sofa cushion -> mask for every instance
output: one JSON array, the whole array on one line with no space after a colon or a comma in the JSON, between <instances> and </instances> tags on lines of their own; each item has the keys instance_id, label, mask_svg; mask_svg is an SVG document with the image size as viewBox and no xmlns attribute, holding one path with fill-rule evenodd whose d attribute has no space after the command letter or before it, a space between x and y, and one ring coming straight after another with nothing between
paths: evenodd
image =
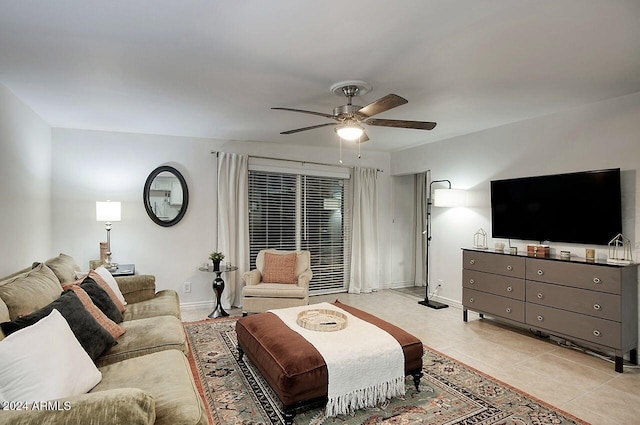
<instances>
[{"instance_id":1,"label":"sofa cushion","mask_svg":"<svg viewBox=\"0 0 640 425\"><path fill-rule=\"evenodd\" d=\"M11 401L44 401L84 394L94 387L101 379L101 374L74 335L65 319L57 310L53 309L49 314L33 325L17 331L0 342L0 400Z\"/></svg>"},{"instance_id":2,"label":"sofa cushion","mask_svg":"<svg viewBox=\"0 0 640 425\"><path fill-rule=\"evenodd\" d=\"M154 425L207 425L208 421L202 401L197 391L187 359L181 351L175 350L166 350L143 356L129 359L99 368L103 376L102 381L90 393L97 393L101 391L133 386L151 395L155 401L156 420Z\"/></svg>"},{"instance_id":3,"label":"sofa cushion","mask_svg":"<svg viewBox=\"0 0 640 425\"><path fill-rule=\"evenodd\" d=\"M45 264L54 272L58 279L61 284L72 282L75 280L75 272L81 270L72 257L66 254L60 253L58 256L45 261Z\"/></svg>"},{"instance_id":4,"label":"sofa cushion","mask_svg":"<svg viewBox=\"0 0 640 425\"><path fill-rule=\"evenodd\" d=\"M127 309L123 315L125 321L140 319L159 316L170 315L180 319L180 311L178 294L173 290L163 290L156 293L152 299L128 304Z\"/></svg>"},{"instance_id":5,"label":"sofa cushion","mask_svg":"<svg viewBox=\"0 0 640 425\"><path fill-rule=\"evenodd\" d=\"M98 366L104 366L128 359L141 356L155 352L171 349L181 350L185 355L189 352L186 336L182 322L174 316L159 316L148 318L121 322L122 328L127 332L118 339L118 344L112 347L95 361Z\"/></svg>"},{"instance_id":6,"label":"sofa cushion","mask_svg":"<svg viewBox=\"0 0 640 425\"><path fill-rule=\"evenodd\" d=\"M123 319L122 314L117 307L112 301L107 292L97 283L90 277L86 276L79 285L89 296L95 305L110 319L116 323L120 323Z\"/></svg>"},{"instance_id":7,"label":"sofa cushion","mask_svg":"<svg viewBox=\"0 0 640 425\"><path fill-rule=\"evenodd\" d=\"M270 252L266 252L264 258L264 267L262 271L262 281L266 283L273 283L296 284L297 282L295 273L296 253L284 254L277 254Z\"/></svg>"},{"instance_id":8,"label":"sofa cushion","mask_svg":"<svg viewBox=\"0 0 640 425\"><path fill-rule=\"evenodd\" d=\"M11 320L9 310L5 302L0 298L0 322L9 321ZM0 334L0 341L1 339L2 338Z\"/></svg>"},{"instance_id":9,"label":"sofa cushion","mask_svg":"<svg viewBox=\"0 0 640 425\"><path fill-rule=\"evenodd\" d=\"M93 302L89 295L78 285L73 284L73 285L62 286L66 289L71 289L76 295L84 307L105 330L115 339L117 339L126 332L125 330L119 326L102 312Z\"/></svg>"},{"instance_id":10,"label":"sofa cushion","mask_svg":"<svg viewBox=\"0 0 640 425\"><path fill-rule=\"evenodd\" d=\"M52 270L44 264L41 263L31 270L0 282L0 297L8 307L10 320L14 320L23 315L28 314L47 305L59 297L62 291L62 288L58 279Z\"/></svg>"},{"instance_id":11,"label":"sofa cushion","mask_svg":"<svg viewBox=\"0 0 640 425\"><path fill-rule=\"evenodd\" d=\"M103 279L104 284L108 285L111 290L106 292L111 292L122 306L120 311L124 313L125 307L124 307L127 303L115 279L105 267L101 266L92 271L97 274ZM118 305L117 301L115 305Z\"/></svg>"},{"instance_id":12,"label":"sofa cushion","mask_svg":"<svg viewBox=\"0 0 640 425\"><path fill-rule=\"evenodd\" d=\"M61 399L58 410L50 409L36 410L4 411L0 417L0 424L5 425L76 425L99 424L124 425L152 425L155 421L155 401L148 393L136 388L122 388L92 393Z\"/></svg>"},{"instance_id":13,"label":"sofa cushion","mask_svg":"<svg viewBox=\"0 0 640 425\"><path fill-rule=\"evenodd\" d=\"M88 354L94 360L108 348L116 343L115 339L85 310L80 301L73 291L65 291L60 297L41 309L13 321L0 323L0 327L6 336L26 327L34 324L50 313L54 309L58 310L66 320L77 339Z\"/></svg>"}]
</instances>

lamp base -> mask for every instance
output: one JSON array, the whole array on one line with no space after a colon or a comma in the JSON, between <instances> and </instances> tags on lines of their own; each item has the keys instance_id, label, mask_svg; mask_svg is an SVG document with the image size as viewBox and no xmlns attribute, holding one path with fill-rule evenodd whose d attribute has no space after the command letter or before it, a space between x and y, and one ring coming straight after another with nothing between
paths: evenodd
<instances>
[{"instance_id":1,"label":"lamp base","mask_svg":"<svg viewBox=\"0 0 640 425\"><path fill-rule=\"evenodd\" d=\"M450 306L449 305L439 302L427 299L420 301L417 303L434 309L440 309L447 308Z\"/></svg>"}]
</instances>

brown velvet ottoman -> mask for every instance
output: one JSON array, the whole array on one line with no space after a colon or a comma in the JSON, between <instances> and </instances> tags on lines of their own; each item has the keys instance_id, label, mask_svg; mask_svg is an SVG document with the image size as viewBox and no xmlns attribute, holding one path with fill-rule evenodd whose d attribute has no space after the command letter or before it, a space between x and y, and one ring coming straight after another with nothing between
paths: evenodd
<instances>
[{"instance_id":1,"label":"brown velvet ottoman","mask_svg":"<svg viewBox=\"0 0 640 425\"><path fill-rule=\"evenodd\" d=\"M239 355L240 361L246 355L257 368L276 394L283 406L283 414L286 424L292 424L296 411L316 405L326 403L328 394L328 377L327 368L323 358L313 345L282 322L276 315L267 312L240 318L236 324ZM384 330L396 339L402 347L405 360L405 375L412 375L417 390L421 378L423 347L420 340L400 328L361 310L336 301L334 305Z\"/></svg>"}]
</instances>

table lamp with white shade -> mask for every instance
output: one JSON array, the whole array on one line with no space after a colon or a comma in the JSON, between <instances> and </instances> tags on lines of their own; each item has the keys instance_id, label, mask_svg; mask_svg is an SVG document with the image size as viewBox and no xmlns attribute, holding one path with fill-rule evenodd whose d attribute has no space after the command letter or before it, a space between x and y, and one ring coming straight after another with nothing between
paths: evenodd
<instances>
[{"instance_id":1,"label":"table lamp with white shade","mask_svg":"<svg viewBox=\"0 0 640 425\"><path fill-rule=\"evenodd\" d=\"M105 262L105 267L109 269L117 268L117 263L113 263L111 258L110 233L112 225L112 222L121 221L121 202L103 201L96 201L96 221L101 222L105 222L107 234L107 250Z\"/></svg>"}]
</instances>

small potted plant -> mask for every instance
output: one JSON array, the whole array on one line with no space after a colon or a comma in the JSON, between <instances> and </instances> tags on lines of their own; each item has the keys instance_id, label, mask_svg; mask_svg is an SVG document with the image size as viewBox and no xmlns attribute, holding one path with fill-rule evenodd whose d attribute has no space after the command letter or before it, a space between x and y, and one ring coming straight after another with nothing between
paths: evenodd
<instances>
[{"instance_id":1,"label":"small potted plant","mask_svg":"<svg viewBox=\"0 0 640 425\"><path fill-rule=\"evenodd\" d=\"M220 265L221 261L225 258L224 253L215 251L210 254L209 258L212 260L213 264L213 270L215 271L219 271L220 269Z\"/></svg>"}]
</instances>

